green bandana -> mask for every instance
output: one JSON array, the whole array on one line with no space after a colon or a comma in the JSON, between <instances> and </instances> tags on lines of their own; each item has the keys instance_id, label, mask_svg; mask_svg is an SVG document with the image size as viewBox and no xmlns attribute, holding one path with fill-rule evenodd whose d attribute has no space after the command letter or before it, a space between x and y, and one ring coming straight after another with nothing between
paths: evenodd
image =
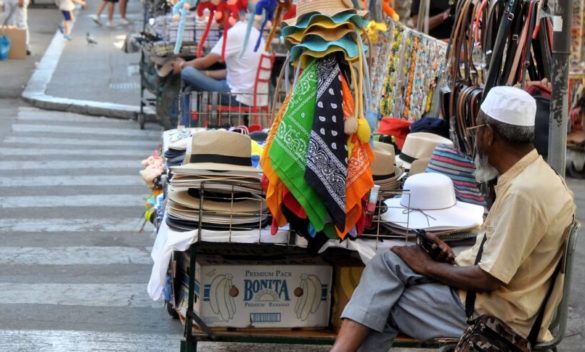
<instances>
[{"instance_id":1,"label":"green bandana","mask_svg":"<svg viewBox=\"0 0 585 352\"><path fill-rule=\"evenodd\" d=\"M311 186L304 179L309 141L316 103L318 73L316 61L313 61L305 68L296 85L286 111L279 126L273 143L268 153L274 170L279 177L306 212L310 222L317 232L322 231L329 218L327 210L320 198Z\"/></svg>"}]
</instances>

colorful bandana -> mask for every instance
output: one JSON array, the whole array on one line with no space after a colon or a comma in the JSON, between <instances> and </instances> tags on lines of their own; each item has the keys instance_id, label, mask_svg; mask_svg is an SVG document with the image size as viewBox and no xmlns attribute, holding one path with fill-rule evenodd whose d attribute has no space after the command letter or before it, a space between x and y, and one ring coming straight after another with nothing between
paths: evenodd
<instances>
[{"instance_id":1,"label":"colorful bandana","mask_svg":"<svg viewBox=\"0 0 585 352\"><path fill-rule=\"evenodd\" d=\"M304 177L311 130L316 103L317 83L318 75L316 62L312 62L303 72L296 85L288 106L278 129L272 145L268 153L274 171L305 210L310 221L316 231L321 231L324 227L329 218L327 210L319 196L309 184L305 181Z\"/></svg>"},{"instance_id":2,"label":"colorful bandana","mask_svg":"<svg viewBox=\"0 0 585 352\"><path fill-rule=\"evenodd\" d=\"M313 188L327 207L337 229L345 229L345 198L348 156L343 118L343 101L340 76L340 70L335 54L318 61L318 79L317 102L315 109L313 124L309 142L309 148L307 158L307 167L305 173L305 179Z\"/></svg>"}]
</instances>

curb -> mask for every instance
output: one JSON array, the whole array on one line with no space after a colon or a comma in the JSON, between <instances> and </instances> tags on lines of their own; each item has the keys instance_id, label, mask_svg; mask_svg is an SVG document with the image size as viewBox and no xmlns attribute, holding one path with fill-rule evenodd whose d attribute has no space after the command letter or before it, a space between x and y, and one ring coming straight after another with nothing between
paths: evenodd
<instances>
[{"instance_id":1,"label":"curb","mask_svg":"<svg viewBox=\"0 0 585 352\"><path fill-rule=\"evenodd\" d=\"M140 112L140 107L136 106L86 100L74 99L51 96L46 94L47 88L57 67L66 42L62 37L57 30L49 46L27 84L25 89L22 94L22 98L32 105L41 109L62 111L80 114L99 116L104 116L123 119L137 119ZM156 118L153 109L145 106L144 111L147 122L155 122Z\"/></svg>"}]
</instances>

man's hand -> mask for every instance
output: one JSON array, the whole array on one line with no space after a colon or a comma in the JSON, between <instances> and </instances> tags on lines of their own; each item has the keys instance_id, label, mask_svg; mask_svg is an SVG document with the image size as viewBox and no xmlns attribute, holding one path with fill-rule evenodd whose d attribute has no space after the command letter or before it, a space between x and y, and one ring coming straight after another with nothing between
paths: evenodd
<instances>
[{"instance_id":1,"label":"man's hand","mask_svg":"<svg viewBox=\"0 0 585 352\"><path fill-rule=\"evenodd\" d=\"M427 266L433 262L433 260L428 253L418 246L414 245L409 246L396 246L391 248L391 251L398 255L413 271L422 275L426 275L426 270Z\"/></svg>"},{"instance_id":2,"label":"man's hand","mask_svg":"<svg viewBox=\"0 0 585 352\"><path fill-rule=\"evenodd\" d=\"M175 60L173 63L173 73L176 74L180 74L181 71L185 64L185 60L179 57L175 59Z\"/></svg>"},{"instance_id":3,"label":"man's hand","mask_svg":"<svg viewBox=\"0 0 585 352\"><path fill-rule=\"evenodd\" d=\"M435 251L437 249L440 251L434 260L451 264L455 264L455 254L452 248L434 234L425 233L426 238L434 243L431 250Z\"/></svg>"}]
</instances>

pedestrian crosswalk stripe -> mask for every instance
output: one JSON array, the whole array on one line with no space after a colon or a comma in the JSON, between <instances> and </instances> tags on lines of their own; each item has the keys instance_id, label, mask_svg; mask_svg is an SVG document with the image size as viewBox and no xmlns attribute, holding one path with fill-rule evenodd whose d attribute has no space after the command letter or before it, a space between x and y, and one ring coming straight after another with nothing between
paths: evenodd
<instances>
[{"instance_id":1,"label":"pedestrian crosswalk stripe","mask_svg":"<svg viewBox=\"0 0 585 352\"><path fill-rule=\"evenodd\" d=\"M17 121L26 121L37 122L41 121L62 122L81 122L105 124L115 124L126 125L130 127L137 122L129 122L128 120L107 118L105 117L95 117L83 115L70 114L66 114L47 111L20 111L17 117Z\"/></svg>"},{"instance_id":2,"label":"pedestrian crosswalk stripe","mask_svg":"<svg viewBox=\"0 0 585 352\"><path fill-rule=\"evenodd\" d=\"M56 196L14 196L0 197L0 209L17 208L59 207L61 208L68 207L109 207L130 207L134 206L139 207L143 205L144 201L141 195L133 194L117 194L105 195L102 194L98 195L78 195Z\"/></svg>"},{"instance_id":3,"label":"pedestrian crosswalk stripe","mask_svg":"<svg viewBox=\"0 0 585 352\"><path fill-rule=\"evenodd\" d=\"M88 284L76 284L42 283L27 284L23 283L0 283L0 304L35 304L69 306L104 307L138 307L143 308L147 307L154 308L160 307L162 303L152 301L146 292L146 283Z\"/></svg>"},{"instance_id":4,"label":"pedestrian crosswalk stripe","mask_svg":"<svg viewBox=\"0 0 585 352\"><path fill-rule=\"evenodd\" d=\"M160 131L147 131L136 129L107 128L87 127L68 126L58 125L27 124L13 124L12 127L13 131L18 132L25 132L29 133L33 132L46 133L56 133L80 135L97 135L120 136L137 136L142 137L147 136L156 137L160 137L161 133Z\"/></svg>"},{"instance_id":5,"label":"pedestrian crosswalk stripe","mask_svg":"<svg viewBox=\"0 0 585 352\"><path fill-rule=\"evenodd\" d=\"M36 137L29 137L9 136L3 142L7 144L13 144L14 143L30 145L49 145L53 146L58 145L80 145L95 148L113 147L117 150L122 149L117 147L136 147L153 148L157 143L153 140L126 140L82 139L64 138Z\"/></svg>"},{"instance_id":6,"label":"pedestrian crosswalk stripe","mask_svg":"<svg viewBox=\"0 0 585 352\"><path fill-rule=\"evenodd\" d=\"M0 351L37 351L50 352L67 351L84 352L107 351L127 352L131 351L152 352L179 352L179 345L182 337L180 333L170 334L115 332L83 331L59 330L0 330ZM203 348L205 343L198 349L210 352L221 351L212 347L212 349ZM239 351L246 352L257 350L257 346L252 349L238 349ZM128 324L133 324L129 320ZM220 349L224 352L225 348Z\"/></svg>"},{"instance_id":7,"label":"pedestrian crosswalk stripe","mask_svg":"<svg viewBox=\"0 0 585 352\"><path fill-rule=\"evenodd\" d=\"M108 247L86 246L80 246L76 247L0 247L0 265L100 265L123 264L152 264L148 248L124 247L114 246Z\"/></svg>"},{"instance_id":8,"label":"pedestrian crosswalk stripe","mask_svg":"<svg viewBox=\"0 0 585 352\"><path fill-rule=\"evenodd\" d=\"M41 187L64 186L139 186L145 184L139 176L122 175L114 176L105 175L99 176L80 176L58 175L56 176L38 176L16 177L0 177L0 187Z\"/></svg>"},{"instance_id":9,"label":"pedestrian crosswalk stripe","mask_svg":"<svg viewBox=\"0 0 585 352\"><path fill-rule=\"evenodd\" d=\"M63 233L68 232L136 232L140 229L142 222L142 218L136 217L137 218L103 219L84 219L76 218L72 219L54 218L6 218L0 217L0 233L8 233L27 232L59 232ZM148 222L144 231L151 231L152 225Z\"/></svg>"},{"instance_id":10,"label":"pedestrian crosswalk stripe","mask_svg":"<svg viewBox=\"0 0 585 352\"><path fill-rule=\"evenodd\" d=\"M147 152L139 150L135 150L121 149L117 150L113 149L92 149L70 148L66 149L56 148L32 148L0 148L0 155L5 156L26 156L67 155L90 156L120 156L124 157L133 156L138 158L147 156Z\"/></svg>"},{"instance_id":11,"label":"pedestrian crosswalk stripe","mask_svg":"<svg viewBox=\"0 0 585 352\"><path fill-rule=\"evenodd\" d=\"M31 161L0 161L0 170L38 170L65 169L69 170L74 169L109 169L132 168L138 170L140 163L136 158L131 160L79 160L61 161L53 160Z\"/></svg>"}]
</instances>

